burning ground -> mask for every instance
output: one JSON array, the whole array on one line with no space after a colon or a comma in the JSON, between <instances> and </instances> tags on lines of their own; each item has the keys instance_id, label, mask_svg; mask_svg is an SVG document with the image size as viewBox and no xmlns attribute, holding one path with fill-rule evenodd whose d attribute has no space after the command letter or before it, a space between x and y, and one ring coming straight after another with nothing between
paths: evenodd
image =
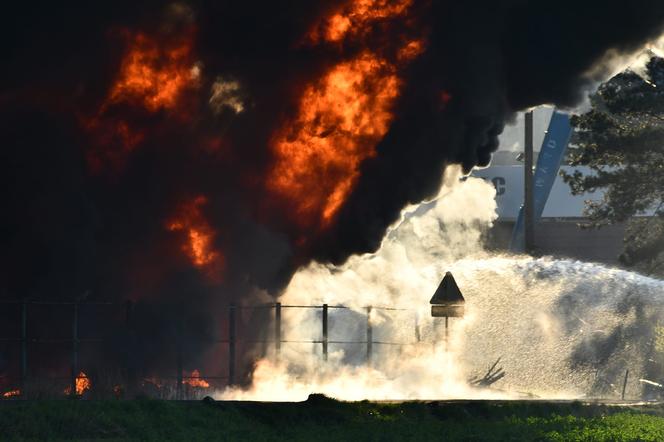
<instances>
[{"instance_id":1,"label":"burning ground","mask_svg":"<svg viewBox=\"0 0 664 442\"><path fill-rule=\"evenodd\" d=\"M592 2L545 5L516 0L461 4L457 2L359 0L330 2L150 2L140 5L130 2L69 5L13 5L4 14L12 19L2 31L4 62L0 93L3 201L0 295L3 299L100 300L137 300L141 329L150 336L149 344L137 339L130 349L111 347L105 358L133 361L147 371L163 366L172 335L211 336L218 308L231 302L262 302L280 295L297 269L313 261L341 264L354 254L377 251L388 228L399 220L402 208L437 195L446 164L461 164L464 171L487 164L504 124L516 110L540 103L573 104L600 73L609 55L631 52L661 33L664 6L643 0L629 6ZM241 348L247 374L255 358L252 347ZM46 311L40 320L47 325L57 314ZM3 321L16 321L9 311L2 311ZM200 348L190 348L191 355L203 354Z\"/></svg>"}]
</instances>

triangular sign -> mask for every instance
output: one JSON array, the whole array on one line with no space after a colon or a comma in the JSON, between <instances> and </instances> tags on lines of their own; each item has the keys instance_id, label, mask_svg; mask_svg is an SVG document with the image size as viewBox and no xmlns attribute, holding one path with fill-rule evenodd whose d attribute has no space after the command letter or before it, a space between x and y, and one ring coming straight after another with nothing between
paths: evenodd
<instances>
[{"instance_id":1,"label":"triangular sign","mask_svg":"<svg viewBox=\"0 0 664 442\"><path fill-rule=\"evenodd\" d=\"M446 272L445 276L431 299L430 304L440 305L443 304L449 304L464 303L465 300L451 272Z\"/></svg>"}]
</instances>

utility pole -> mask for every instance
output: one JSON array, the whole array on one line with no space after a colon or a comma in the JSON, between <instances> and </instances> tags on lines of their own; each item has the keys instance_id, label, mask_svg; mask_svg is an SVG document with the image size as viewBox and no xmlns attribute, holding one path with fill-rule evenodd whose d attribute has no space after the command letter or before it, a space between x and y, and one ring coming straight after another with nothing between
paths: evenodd
<instances>
[{"instance_id":1,"label":"utility pole","mask_svg":"<svg viewBox=\"0 0 664 442\"><path fill-rule=\"evenodd\" d=\"M529 111L525 113L525 133L524 156L524 235L525 243L524 251L527 255L532 252L534 244L534 214L533 205L534 201L533 194L533 111Z\"/></svg>"}]
</instances>

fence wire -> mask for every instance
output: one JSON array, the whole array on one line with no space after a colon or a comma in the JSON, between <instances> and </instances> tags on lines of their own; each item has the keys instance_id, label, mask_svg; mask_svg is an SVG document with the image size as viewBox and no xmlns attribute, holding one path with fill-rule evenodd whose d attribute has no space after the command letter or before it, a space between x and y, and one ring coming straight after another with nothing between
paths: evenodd
<instances>
[{"instance_id":1,"label":"fence wire","mask_svg":"<svg viewBox=\"0 0 664 442\"><path fill-rule=\"evenodd\" d=\"M277 303L251 305L241 304L228 304L219 308L228 313L228 338L201 339L200 342L211 344L225 344L227 352L228 375L222 376L217 374L197 372L195 376L186 374L183 368L184 364L182 350L183 344L190 343L191 339L176 338L177 367L175 375L158 376L164 380L173 379L177 380L176 391L176 398L182 398L183 383L194 380L223 380L232 386L236 381L236 348L238 344L264 345L264 350L269 345L273 346L276 358L281 352L283 343L292 349L292 344L321 345L323 361L328 359L328 345L365 345L367 362L371 360L374 345L383 346L408 346L417 344L420 340L420 334L417 315L415 315L414 328L416 340L412 342L391 342L373 338L372 311L397 311L410 312L415 310L408 308L377 306L351 307L343 305L296 305ZM25 299L21 300L0 300L0 304L20 306L18 322L20 326L19 336L0 336L0 342L20 344L18 387L23 388L29 380L69 380L68 392L77 392L77 382L87 378L81 369L79 362L80 344L102 344L110 338L80 336L81 308L89 306L116 307L124 307L124 327L130 331L134 320L134 305L132 301L117 302L95 301L60 301ZM29 372L28 362L32 353L28 344L66 344L70 346L70 376L37 376ZM31 306L66 306L72 309L71 336L61 337L32 336L28 324ZM308 309L321 311L320 320L320 338L308 339L288 339L283 336L282 323L282 313L283 309ZM347 310L362 314L365 316L366 338L358 340L329 339L329 310ZM238 334L236 315L238 311L253 310L272 309L272 315L274 337L261 339L245 338ZM11 375L0 373L0 380L12 379ZM142 383L151 381L146 377Z\"/></svg>"}]
</instances>

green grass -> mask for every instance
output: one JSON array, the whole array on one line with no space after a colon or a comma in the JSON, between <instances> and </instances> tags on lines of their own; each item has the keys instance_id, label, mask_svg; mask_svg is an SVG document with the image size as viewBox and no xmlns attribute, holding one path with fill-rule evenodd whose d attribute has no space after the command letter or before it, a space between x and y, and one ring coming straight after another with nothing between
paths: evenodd
<instances>
[{"instance_id":1,"label":"green grass","mask_svg":"<svg viewBox=\"0 0 664 442\"><path fill-rule=\"evenodd\" d=\"M316 396L303 403L178 402L149 400L123 401L82 401L78 400L9 402L0 403L0 440L158 440L337 441L388 441L392 440L467 441L664 441L664 406L624 408L594 404L531 402L487 402L383 404L367 402L345 403Z\"/></svg>"}]
</instances>

